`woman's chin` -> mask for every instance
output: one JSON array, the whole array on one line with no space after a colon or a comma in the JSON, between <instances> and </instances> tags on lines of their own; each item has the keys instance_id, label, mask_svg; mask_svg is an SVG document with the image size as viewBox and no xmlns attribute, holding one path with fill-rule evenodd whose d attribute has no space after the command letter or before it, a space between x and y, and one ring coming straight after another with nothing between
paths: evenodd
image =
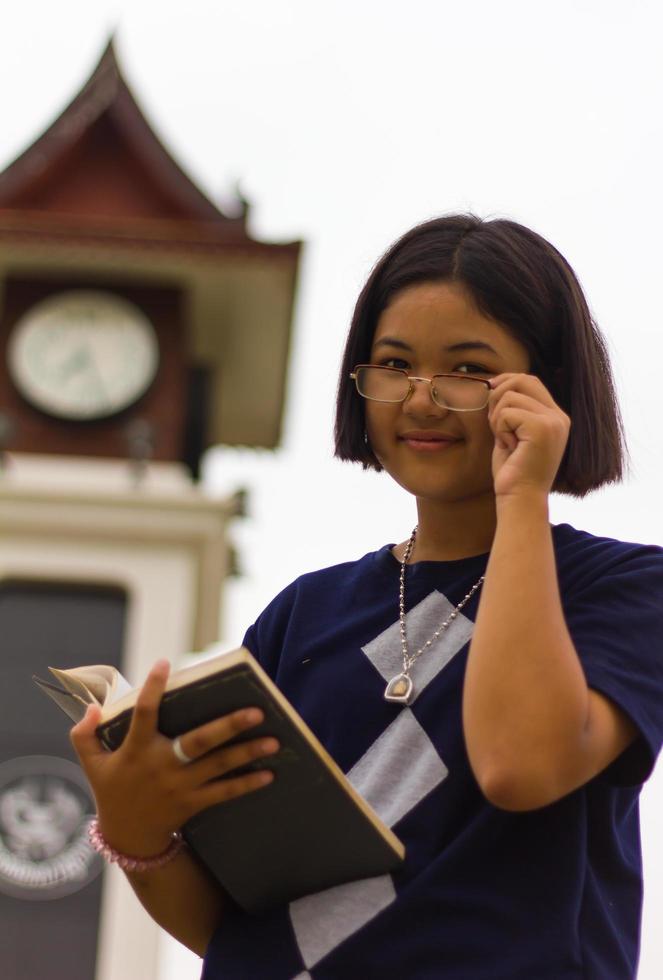
<instances>
[{"instance_id":1,"label":"woman's chin","mask_svg":"<svg viewBox=\"0 0 663 980\"><path fill-rule=\"evenodd\" d=\"M428 501L441 504L456 504L486 493L487 488L471 487L466 483L461 483L457 481L441 483L442 482L401 480L394 477L401 487L414 496L419 501Z\"/></svg>"}]
</instances>

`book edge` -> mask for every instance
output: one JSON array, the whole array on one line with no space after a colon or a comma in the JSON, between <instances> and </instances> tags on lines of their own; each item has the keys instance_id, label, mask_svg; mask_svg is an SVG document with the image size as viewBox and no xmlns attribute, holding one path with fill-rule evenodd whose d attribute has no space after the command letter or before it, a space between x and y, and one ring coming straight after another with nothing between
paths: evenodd
<instances>
[{"instance_id":1,"label":"book edge","mask_svg":"<svg viewBox=\"0 0 663 980\"><path fill-rule=\"evenodd\" d=\"M398 837L384 822L355 788L333 758L276 685L247 649L250 665L269 692L293 724L306 739L311 748L315 751L342 788L370 821L374 827L402 860L405 855L405 847Z\"/></svg>"}]
</instances>

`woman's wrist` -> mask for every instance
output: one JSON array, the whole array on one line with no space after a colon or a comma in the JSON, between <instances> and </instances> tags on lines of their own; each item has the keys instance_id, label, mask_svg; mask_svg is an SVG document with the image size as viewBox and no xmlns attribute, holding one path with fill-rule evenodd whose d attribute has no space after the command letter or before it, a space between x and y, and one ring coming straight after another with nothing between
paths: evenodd
<instances>
[{"instance_id":1,"label":"woman's wrist","mask_svg":"<svg viewBox=\"0 0 663 980\"><path fill-rule=\"evenodd\" d=\"M108 863L116 863L123 871L140 872L155 870L167 864L177 856L184 846L183 837L178 833L172 833L166 843L157 850L148 848L144 853L132 853L134 849L130 848L127 852L117 848L107 839L99 824L99 820L96 816L90 823L88 830L89 839L92 846Z\"/></svg>"},{"instance_id":2,"label":"woman's wrist","mask_svg":"<svg viewBox=\"0 0 663 980\"><path fill-rule=\"evenodd\" d=\"M495 499L497 520L507 518L512 514L516 514L542 520L548 523L549 517L549 494L541 491L527 491L517 493L497 495Z\"/></svg>"},{"instance_id":3,"label":"woman's wrist","mask_svg":"<svg viewBox=\"0 0 663 980\"><path fill-rule=\"evenodd\" d=\"M103 810L99 809L96 815L97 826L102 835L112 848L120 852L129 854L139 858L147 859L165 850L170 844L173 834L167 830L155 830L145 823L133 819L130 824L124 819L109 819Z\"/></svg>"}]
</instances>

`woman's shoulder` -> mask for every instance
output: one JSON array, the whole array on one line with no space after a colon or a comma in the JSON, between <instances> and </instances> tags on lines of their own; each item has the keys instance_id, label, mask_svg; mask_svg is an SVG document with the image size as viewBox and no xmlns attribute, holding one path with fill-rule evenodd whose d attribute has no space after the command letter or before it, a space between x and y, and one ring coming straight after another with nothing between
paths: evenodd
<instances>
[{"instance_id":1,"label":"woman's shoulder","mask_svg":"<svg viewBox=\"0 0 663 980\"><path fill-rule=\"evenodd\" d=\"M293 584L309 588L314 588L318 586L327 586L333 582L347 582L358 578L362 578L367 574L379 575L388 574L398 565L391 552L395 544L391 543L383 546L375 551L371 551L358 558L327 566L304 573L297 578Z\"/></svg>"},{"instance_id":2,"label":"woman's shoulder","mask_svg":"<svg viewBox=\"0 0 663 980\"><path fill-rule=\"evenodd\" d=\"M553 534L557 549L574 549L607 553L624 554L644 551L656 555L663 556L663 546L652 543L628 541L604 535L598 535L582 529L577 528L568 523L562 523L552 526Z\"/></svg>"},{"instance_id":3,"label":"woman's shoulder","mask_svg":"<svg viewBox=\"0 0 663 980\"><path fill-rule=\"evenodd\" d=\"M565 523L554 525L552 530L559 576L561 581L580 585L595 582L599 579L616 576L642 577L656 581L663 586L663 547L650 543L627 541L608 536L594 534Z\"/></svg>"},{"instance_id":4,"label":"woman's shoulder","mask_svg":"<svg viewBox=\"0 0 663 980\"><path fill-rule=\"evenodd\" d=\"M314 621L317 629L324 621L335 621L354 604L367 601L377 593L383 593L382 583L395 576L396 583L399 567L391 552L392 545L385 545L377 551L367 553L359 558L302 574L277 594L263 610L245 636L244 644L254 651L260 644L261 636L282 639L289 630L295 629Z\"/></svg>"}]
</instances>

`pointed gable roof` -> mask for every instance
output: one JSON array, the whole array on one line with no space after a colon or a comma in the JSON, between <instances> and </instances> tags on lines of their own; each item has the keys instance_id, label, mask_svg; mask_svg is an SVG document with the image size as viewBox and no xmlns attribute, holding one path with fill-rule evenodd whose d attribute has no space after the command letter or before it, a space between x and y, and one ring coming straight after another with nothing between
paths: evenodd
<instances>
[{"instance_id":1,"label":"pointed gable roof","mask_svg":"<svg viewBox=\"0 0 663 980\"><path fill-rule=\"evenodd\" d=\"M239 220L227 217L205 196L176 163L150 127L122 76L111 39L90 78L79 93L47 130L0 175L0 209L137 218L171 219L215 224L237 233Z\"/></svg>"}]
</instances>

